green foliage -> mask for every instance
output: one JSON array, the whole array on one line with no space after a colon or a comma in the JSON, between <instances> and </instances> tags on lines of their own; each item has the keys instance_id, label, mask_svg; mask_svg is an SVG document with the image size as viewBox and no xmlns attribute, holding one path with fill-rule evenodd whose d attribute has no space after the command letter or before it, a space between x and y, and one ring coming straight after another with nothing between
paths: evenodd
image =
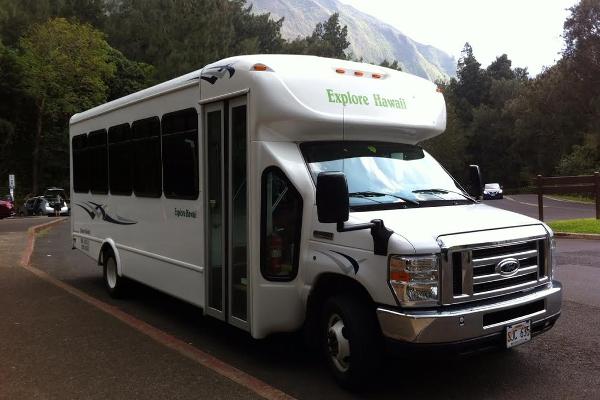
<instances>
[{"instance_id":1,"label":"green foliage","mask_svg":"<svg viewBox=\"0 0 600 400\"><path fill-rule=\"evenodd\" d=\"M87 25L72 23L62 18L56 18L42 24L33 25L29 32L19 40L20 51L18 59L22 72L22 84L24 93L32 99L34 104L35 133L32 145L32 187L34 192L38 192L38 186L41 150L47 140L53 141L53 136L65 131L69 115L92 107L105 101L108 89L106 82L114 75L115 67L109 60L110 48L104 39L103 34ZM44 130L44 122L55 120L54 129ZM69 148L63 144L57 149Z\"/></svg>"},{"instance_id":2,"label":"green foliage","mask_svg":"<svg viewBox=\"0 0 600 400\"><path fill-rule=\"evenodd\" d=\"M34 25L27 35L19 41L20 50L19 61L22 69L24 90L44 112L64 114L70 114L81 111L101 103L106 99L107 87L105 81L114 75L115 66L109 62L109 52L110 48L104 39L103 34L87 25L72 23L62 18L57 18L40 25Z\"/></svg>"},{"instance_id":3,"label":"green foliage","mask_svg":"<svg viewBox=\"0 0 600 400\"><path fill-rule=\"evenodd\" d=\"M16 47L21 36L25 34L32 25L42 23L52 18L59 17L63 17L89 23L97 27L101 27L105 17L105 0L0 0L0 38L7 45Z\"/></svg>"},{"instance_id":4,"label":"green foliage","mask_svg":"<svg viewBox=\"0 0 600 400\"><path fill-rule=\"evenodd\" d=\"M339 22L339 14L334 12L326 22L317 24L311 36L296 39L290 43L284 44L282 52L290 54L301 54L342 59L349 59L345 52L350 44L347 39L348 33L347 26L342 27Z\"/></svg>"},{"instance_id":5,"label":"green foliage","mask_svg":"<svg viewBox=\"0 0 600 400\"><path fill-rule=\"evenodd\" d=\"M402 71L402 69L397 60L393 60L393 62L391 63L386 59L384 59L379 65L383 67L384 67L397 70L400 71Z\"/></svg>"},{"instance_id":6,"label":"green foliage","mask_svg":"<svg viewBox=\"0 0 600 400\"><path fill-rule=\"evenodd\" d=\"M246 7L243 0L224 1L217 0L115 0L107 2L107 7L110 17L106 22L105 28L111 45L121 51L127 58L147 63L156 67L156 76L158 80L169 79L197 69L211 62L234 55L258 53L275 53L280 51L283 42L280 31L283 20L273 21L268 14L252 15L250 7Z\"/></svg>"},{"instance_id":7,"label":"green foliage","mask_svg":"<svg viewBox=\"0 0 600 400\"><path fill-rule=\"evenodd\" d=\"M593 234L600 234L600 220L589 218L585 219L559 220L549 222L548 225L556 232L576 233Z\"/></svg>"},{"instance_id":8,"label":"green foliage","mask_svg":"<svg viewBox=\"0 0 600 400\"><path fill-rule=\"evenodd\" d=\"M154 77L156 73L155 68L151 65L145 63L132 61L126 58L122 53L112 47L109 51L109 63L115 65L116 71L114 75L107 81L108 90L107 100L110 101L136 92L153 85L156 82Z\"/></svg>"},{"instance_id":9,"label":"green foliage","mask_svg":"<svg viewBox=\"0 0 600 400\"><path fill-rule=\"evenodd\" d=\"M556 169L557 173L560 175L590 175L597 171L600 171L600 149L598 146L591 143L587 143L583 145L575 145L570 153L565 155L560 161Z\"/></svg>"}]
</instances>

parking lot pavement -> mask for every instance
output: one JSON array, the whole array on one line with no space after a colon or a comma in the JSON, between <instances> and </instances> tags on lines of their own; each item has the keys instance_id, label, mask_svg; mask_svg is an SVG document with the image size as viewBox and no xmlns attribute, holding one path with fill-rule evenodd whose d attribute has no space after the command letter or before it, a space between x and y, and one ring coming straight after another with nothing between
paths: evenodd
<instances>
[{"instance_id":1,"label":"parking lot pavement","mask_svg":"<svg viewBox=\"0 0 600 400\"><path fill-rule=\"evenodd\" d=\"M564 219L591 218L595 218L595 205L568 201L558 200L544 196L543 205L544 203L544 220L548 221ZM503 199L495 200L485 200L484 203L491 206L523 214L538 219L538 208L537 195L533 194L525 194L523 195L506 195Z\"/></svg>"},{"instance_id":2,"label":"parking lot pavement","mask_svg":"<svg viewBox=\"0 0 600 400\"><path fill-rule=\"evenodd\" d=\"M2 252L0 259L0 399L203 399L242 399L261 398L257 394L170 348L119 320L19 266L20 257ZM24 231L28 224L20 223L16 232L0 232L0 239L16 248L26 239ZM68 229L68 223L62 222L55 231L45 231L38 236L39 240L52 240L55 233ZM68 258L56 260L61 264L68 263ZM69 247L62 243L61 250ZM52 254L42 254L46 258Z\"/></svg>"},{"instance_id":3,"label":"parking lot pavement","mask_svg":"<svg viewBox=\"0 0 600 400\"><path fill-rule=\"evenodd\" d=\"M101 302L115 307L123 312L224 361L299 399L340 399L363 398L392 399L399 398L512 399L516 398L577 399L600 398L600 312L599 308L584 302L566 300L563 305L563 314L552 330L510 351L498 351L460 356L442 353L416 353L389 360L368 391L359 395L349 393L336 386L318 358L306 352L298 335L277 335L261 341L253 340L244 332L202 315L201 310L141 285L134 285L125 300L116 301L108 297L102 286L100 267L80 252L70 250L68 224L61 224L38 239L32 261L33 265L71 286L75 287ZM113 357L136 360L144 350L138 349L137 339L142 349L147 345L142 337L122 342L114 340L113 328L103 328L97 333L90 329L73 332L75 342L84 341L94 356L101 360ZM137 365L136 376L127 374L133 385L137 378L152 386L155 376ZM167 386L162 393L174 396L187 387ZM76 374L71 380L85 386L90 376ZM97 381L112 384L117 379L103 372ZM567 288L574 284L568 279L581 279L577 276L568 278L563 282ZM101 324L109 327L116 323L109 318ZM127 368L126 362L120 362L115 369ZM77 355L70 355L70 365L74 365ZM575 268L578 262L588 261L576 259L569 268ZM567 251L578 251L574 243ZM120 351L104 345L105 340ZM97 341L100 351L94 351ZM190 365L192 372L199 367Z\"/></svg>"}]
</instances>

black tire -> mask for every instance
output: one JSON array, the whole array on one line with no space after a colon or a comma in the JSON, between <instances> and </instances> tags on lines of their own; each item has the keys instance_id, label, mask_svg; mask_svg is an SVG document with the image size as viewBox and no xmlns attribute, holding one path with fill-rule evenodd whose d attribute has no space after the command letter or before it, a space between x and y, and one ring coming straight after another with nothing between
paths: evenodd
<instances>
[{"instance_id":1,"label":"black tire","mask_svg":"<svg viewBox=\"0 0 600 400\"><path fill-rule=\"evenodd\" d=\"M347 295L340 295L329 298L324 305L320 327L322 350L330 370L335 378L342 387L349 389L359 389L365 387L371 382L371 378L378 372L381 364L381 337L374 310L358 298L351 297ZM340 329L340 320L342 325L341 333L346 342L346 346L338 340ZM348 353L348 357L343 357L342 351Z\"/></svg>"},{"instance_id":2,"label":"black tire","mask_svg":"<svg viewBox=\"0 0 600 400\"><path fill-rule=\"evenodd\" d=\"M124 296L126 287L126 278L118 275L116 259L113 253L111 252L104 254L103 261L103 279L105 287L109 295L113 298L121 298Z\"/></svg>"}]
</instances>

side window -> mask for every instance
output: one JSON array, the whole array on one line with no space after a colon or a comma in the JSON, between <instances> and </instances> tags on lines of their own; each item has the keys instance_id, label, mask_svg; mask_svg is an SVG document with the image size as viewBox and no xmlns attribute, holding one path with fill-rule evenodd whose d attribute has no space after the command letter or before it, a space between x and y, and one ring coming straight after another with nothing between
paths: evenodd
<instances>
[{"instance_id":1,"label":"side window","mask_svg":"<svg viewBox=\"0 0 600 400\"><path fill-rule=\"evenodd\" d=\"M160 121L158 117L153 117L140 120L134 121L131 128L131 147L133 151L132 169L133 175L133 190L136 196L141 197L150 197L157 198L161 196L162 192L161 150L160 145Z\"/></svg>"},{"instance_id":2,"label":"side window","mask_svg":"<svg viewBox=\"0 0 600 400\"><path fill-rule=\"evenodd\" d=\"M109 175L110 193L116 195L124 195L129 196L132 192L132 182L131 153L131 131L129 123L111 127L108 131L109 155Z\"/></svg>"},{"instance_id":3,"label":"side window","mask_svg":"<svg viewBox=\"0 0 600 400\"><path fill-rule=\"evenodd\" d=\"M73 174L73 188L76 193L87 193L89 190L89 158L87 154L87 134L82 134L73 137L72 140Z\"/></svg>"},{"instance_id":4,"label":"side window","mask_svg":"<svg viewBox=\"0 0 600 400\"><path fill-rule=\"evenodd\" d=\"M198 129L198 116L195 109L189 109L164 115L162 119L162 154L163 176L163 189L165 197L179 199L197 199L199 194Z\"/></svg>"},{"instance_id":5,"label":"side window","mask_svg":"<svg viewBox=\"0 0 600 400\"><path fill-rule=\"evenodd\" d=\"M270 167L265 170L262 177L262 183L261 238L261 270L264 277L269 280L278 281L290 281L296 277L298 270L303 201L300 195L281 170L275 167Z\"/></svg>"},{"instance_id":6,"label":"side window","mask_svg":"<svg viewBox=\"0 0 600 400\"><path fill-rule=\"evenodd\" d=\"M108 166L107 143L107 134L105 129L94 131L89 133L88 138L88 151L90 166L90 189L93 194L108 194Z\"/></svg>"}]
</instances>

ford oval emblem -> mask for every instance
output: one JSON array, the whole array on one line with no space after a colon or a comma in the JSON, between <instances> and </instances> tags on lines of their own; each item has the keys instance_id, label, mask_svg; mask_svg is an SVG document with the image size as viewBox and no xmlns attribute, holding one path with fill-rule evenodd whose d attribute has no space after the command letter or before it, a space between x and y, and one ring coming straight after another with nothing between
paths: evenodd
<instances>
[{"instance_id":1,"label":"ford oval emblem","mask_svg":"<svg viewBox=\"0 0 600 400\"><path fill-rule=\"evenodd\" d=\"M518 260L514 258L510 258L500 261L496 266L496 272L504 276L511 276L517 273L520 266L520 264Z\"/></svg>"}]
</instances>

